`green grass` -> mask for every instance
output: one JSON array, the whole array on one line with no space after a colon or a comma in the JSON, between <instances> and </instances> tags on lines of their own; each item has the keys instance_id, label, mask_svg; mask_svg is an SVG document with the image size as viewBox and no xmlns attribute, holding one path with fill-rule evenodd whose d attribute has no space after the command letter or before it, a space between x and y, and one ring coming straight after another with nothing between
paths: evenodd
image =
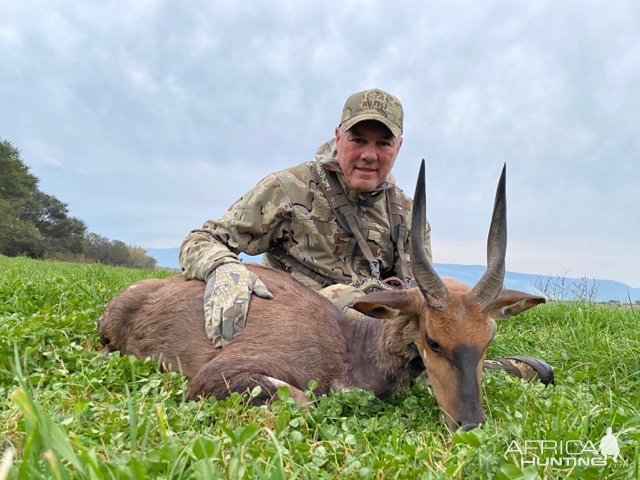
<instances>
[{"instance_id":1,"label":"green grass","mask_svg":"<svg viewBox=\"0 0 640 480\"><path fill-rule=\"evenodd\" d=\"M426 382L420 381L389 403L378 402L369 392L357 391L314 399L314 409L304 409L289 401L286 392L270 407L250 407L239 394L223 401L184 402L186 382L179 374L161 371L155 363L116 355L107 356L100 350L95 323L106 303L117 293L140 278L170 276L171 272L0 258L0 452L12 450L15 454L8 473L0 468L0 480L50 478L126 479L143 478L424 478L488 479L543 478L639 478L640 407L640 310L581 304L546 304L499 325L499 334L490 349L489 357L519 354L539 355L555 367L557 386L545 389L539 384L528 384L497 371L485 372L484 393L488 422L479 430L451 435L447 430ZM527 440L590 441L596 446L610 425L621 444L621 458L604 466L522 466L519 453L506 453L513 441L521 445Z\"/></svg>"}]
</instances>

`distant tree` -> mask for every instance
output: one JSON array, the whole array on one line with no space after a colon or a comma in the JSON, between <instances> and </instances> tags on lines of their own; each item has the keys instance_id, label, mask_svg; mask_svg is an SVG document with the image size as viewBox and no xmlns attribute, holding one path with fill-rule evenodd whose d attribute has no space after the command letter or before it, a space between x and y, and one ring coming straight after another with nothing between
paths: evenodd
<instances>
[{"instance_id":1,"label":"distant tree","mask_svg":"<svg viewBox=\"0 0 640 480\"><path fill-rule=\"evenodd\" d=\"M36 258L45 258L70 259L78 261L90 260L107 264L128 266L142 268L152 268L156 266L156 261L147 255L144 249L130 245L118 240L110 240L94 233L88 233L85 223L80 219L69 216L68 205L38 189L38 179L30 173L28 168L22 161L18 150L6 141L0 141L0 254L9 256L24 255Z\"/></svg>"},{"instance_id":2,"label":"distant tree","mask_svg":"<svg viewBox=\"0 0 640 480\"><path fill-rule=\"evenodd\" d=\"M0 141L0 198L4 199L12 203L19 203L23 201L37 189L38 179L30 173L28 167L20 160L19 151L7 141Z\"/></svg>"},{"instance_id":3,"label":"distant tree","mask_svg":"<svg viewBox=\"0 0 640 480\"><path fill-rule=\"evenodd\" d=\"M85 254L90 260L106 264L113 265L126 266L136 268L154 268L156 265L156 260L148 256L143 248L129 245L119 240L110 240L94 233L88 233L85 238Z\"/></svg>"},{"instance_id":4,"label":"distant tree","mask_svg":"<svg viewBox=\"0 0 640 480\"><path fill-rule=\"evenodd\" d=\"M591 303L595 302L598 294L598 284L595 279L584 276L579 279L573 279L567 278L567 273L562 274L564 275L543 277L537 277L533 285L538 290L551 300L567 300Z\"/></svg>"},{"instance_id":5,"label":"distant tree","mask_svg":"<svg viewBox=\"0 0 640 480\"><path fill-rule=\"evenodd\" d=\"M85 241L85 254L88 259L95 262L103 263L107 263L109 243L109 239L89 231L85 236L84 243Z\"/></svg>"},{"instance_id":6,"label":"distant tree","mask_svg":"<svg viewBox=\"0 0 640 480\"><path fill-rule=\"evenodd\" d=\"M19 218L19 207L3 198L0 198L0 254L8 256L13 256L24 255L36 258L41 258L44 254L45 248L42 236L37 228L30 222L24 221Z\"/></svg>"},{"instance_id":7,"label":"distant tree","mask_svg":"<svg viewBox=\"0 0 640 480\"><path fill-rule=\"evenodd\" d=\"M136 268L155 268L157 265L157 261L153 258L149 256L144 248L136 246L128 246L129 254L129 266Z\"/></svg>"},{"instance_id":8,"label":"distant tree","mask_svg":"<svg viewBox=\"0 0 640 480\"><path fill-rule=\"evenodd\" d=\"M36 189L24 204L20 218L25 221L31 222L41 233L46 251L50 254L57 252L76 254L81 254L85 250L83 241L86 228L84 222L74 217L68 217L68 205L55 198Z\"/></svg>"},{"instance_id":9,"label":"distant tree","mask_svg":"<svg viewBox=\"0 0 640 480\"><path fill-rule=\"evenodd\" d=\"M36 257L41 257L44 253L44 245L42 241L42 236L34 225L20 218L25 201L37 187L37 178L30 173L19 157L19 152L8 142L0 140L0 253L8 256L25 255Z\"/></svg>"},{"instance_id":10,"label":"distant tree","mask_svg":"<svg viewBox=\"0 0 640 480\"><path fill-rule=\"evenodd\" d=\"M84 222L68 215L67 205L51 195L44 193L38 189L38 179L30 173L28 168L22 161L18 150L6 141L0 141L0 201L2 201L0 212L0 253L7 255L26 255L37 258L59 254L82 254L84 250L83 240L86 229Z\"/></svg>"},{"instance_id":11,"label":"distant tree","mask_svg":"<svg viewBox=\"0 0 640 480\"><path fill-rule=\"evenodd\" d=\"M129 251L127 247L127 244L119 240L113 240L111 243L111 264L116 265L128 266L129 262Z\"/></svg>"}]
</instances>

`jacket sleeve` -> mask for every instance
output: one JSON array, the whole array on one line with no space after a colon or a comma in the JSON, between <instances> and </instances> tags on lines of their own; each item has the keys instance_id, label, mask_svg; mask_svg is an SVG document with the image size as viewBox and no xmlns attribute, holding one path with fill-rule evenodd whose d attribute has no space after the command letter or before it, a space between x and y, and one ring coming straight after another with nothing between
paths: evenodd
<instances>
[{"instance_id":1,"label":"jacket sleeve","mask_svg":"<svg viewBox=\"0 0 640 480\"><path fill-rule=\"evenodd\" d=\"M232 262L240 262L237 255L241 252L250 255L258 255L265 252L283 236L283 226L291 211L291 200L275 174L270 174L255 187L235 202L219 220L207 220L200 229L192 230L181 245L179 258L183 273L188 278L205 280L210 273L220 265Z\"/></svg>"}]
</instances>

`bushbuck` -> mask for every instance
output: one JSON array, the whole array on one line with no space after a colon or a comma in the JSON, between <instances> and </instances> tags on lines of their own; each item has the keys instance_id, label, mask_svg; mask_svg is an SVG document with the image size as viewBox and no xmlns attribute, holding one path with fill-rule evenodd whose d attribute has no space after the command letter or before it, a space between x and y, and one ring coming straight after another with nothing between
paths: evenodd
<instances>
[{"instance_id":1,"label":"bushbuck","mask_svg":"<svg viewBox=\"0 0 640 480\"><path fill-rule=\"evenodd\" d=\"M289 386L294 400L305 401L304 391L312 379L317 382L317 394L357 387L371 390L381 399L388 398L426 369L433 392L450 429L473 428L485 421L481 395L483 356L496 331L494 320L507 318L544 302L544 298L502 288L505 269L506 231L505 165L498 185L488 240L488 268L474 287L470 288L452 279L440 278L428 260L424 247L426 204L423 160L419 173L414 200L410 241L413 273L417 287L369 294L358 299L352 307L372 318L356 319L346 316L332 303L285 272L256 265L248 265L274 294L271 300L253 297L244 329L225 349L215 349L205 333L203 308L204 282L177 277L140 281L110 301L98 323L99 340L111 351L158 359L166 367L182 371L189 381L187 399L209 396L224 398L232 392L244 392L260 385L261 394L251 400L255 403L267 403L281 386Z\"/></svg>"}]
</instances>

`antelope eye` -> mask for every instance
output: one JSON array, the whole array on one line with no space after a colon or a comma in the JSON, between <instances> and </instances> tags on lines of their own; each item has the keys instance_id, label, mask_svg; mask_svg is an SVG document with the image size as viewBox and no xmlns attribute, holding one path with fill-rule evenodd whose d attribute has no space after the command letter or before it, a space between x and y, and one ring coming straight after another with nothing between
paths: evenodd
<instances>
[{"instance_id":1,"label":"antelope eye","mask_svg":"<svg viewBox=\"0 0 640 480\"><path fill-rule=\"evenodd\" d=\"M433 351L436 353L442 353L442 348L439 343L438 343L429 337L427 335L426 340L427 346Z\"/></svg>"}]
</instances>

